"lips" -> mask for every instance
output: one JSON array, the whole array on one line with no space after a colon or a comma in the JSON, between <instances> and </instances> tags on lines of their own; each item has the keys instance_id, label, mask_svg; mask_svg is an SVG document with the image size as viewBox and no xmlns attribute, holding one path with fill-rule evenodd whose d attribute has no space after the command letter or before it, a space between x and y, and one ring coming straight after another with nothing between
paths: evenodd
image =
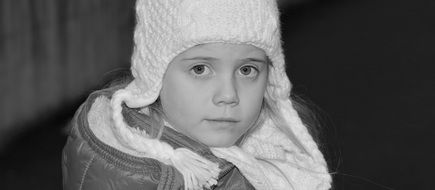
<instances>
[{"instance_id":1,"label":"lips","mask_svg":"<svg viewBox=\"0 0 435 190\"><path fill-rule=\"evenodd\" d=\"M223 122L232 123L236 123L240 121L234 118L227 118L221 117L223 118L218 118L206 119L207 121L216 122Z\"/></svg>"},{"instance_id":2,"label":"lips","mask_svg":"<svg viewBox=\"0 0 435 190\"><path fill-rule=\"evenodd\" d=\"M214 118L212 119L205 119L211 126L222 129L230 128L232 127L240 121L234 118Z\"/></svg>"}]
</instances>

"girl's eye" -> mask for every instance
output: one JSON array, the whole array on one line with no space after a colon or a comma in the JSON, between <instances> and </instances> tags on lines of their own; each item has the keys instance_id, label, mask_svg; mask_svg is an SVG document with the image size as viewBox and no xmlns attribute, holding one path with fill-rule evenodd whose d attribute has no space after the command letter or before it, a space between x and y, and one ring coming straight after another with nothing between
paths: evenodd
<instances>
[{"instance_id":1,"label":"girl's eye","mask_svg":"<svg viewBox=\"0 0 435 190\"><path fill-rule=\"evenodd\" d=\"M210 73L210 69L205 65L196 65L191 68L191 73L195 75L200 76L208 75Z\"/></svg>"},{"instance_id":2,"label":"girl's eye","mask_svg":"<svg viewBox=\"0 0 435 190\"><path fill-rule=\"evenodd\" d=\"M258 74L258 70L255 67L251 66L242 66L239 70L240 74L247 77L254 77Z\"/></svg>"}]
</instances>

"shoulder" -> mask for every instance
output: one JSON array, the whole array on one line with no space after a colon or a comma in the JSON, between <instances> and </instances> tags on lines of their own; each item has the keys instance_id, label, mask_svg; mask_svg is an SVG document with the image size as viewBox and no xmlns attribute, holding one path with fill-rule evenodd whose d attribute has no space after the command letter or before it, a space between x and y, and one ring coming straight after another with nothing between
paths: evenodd
<instances>
[{"instance_id":1,"label":"shoulder","mask_svg":"<svg viewBox=\"0 0 435 190\"><path fill-rule=\"evenodd\" d=\"M161 178L162 172L168 170L167 166L156 160L132 154L118 143L111 130L112 123L111 118L110 96L114 92L112 88L94 92L88 98L80 107L77 111L71 123L70 133L66 144L63 149L62 164L64 189L113 189L111 188L123 189L128 187L128 189L143 189L145 186L153 189L157 187Z\"/></svg>"}]
</instances>

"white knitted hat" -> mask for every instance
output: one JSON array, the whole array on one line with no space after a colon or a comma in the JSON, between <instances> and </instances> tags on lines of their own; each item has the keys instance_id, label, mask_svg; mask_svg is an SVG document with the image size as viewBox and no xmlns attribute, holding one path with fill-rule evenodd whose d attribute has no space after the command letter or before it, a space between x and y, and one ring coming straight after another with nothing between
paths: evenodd
<instances>
[{"instance_id":1,"label":"white knitted hat","mask_svg":"<svg viewBox=\"0 0 435 190\"><path fill-rule=\"evenodd\" d=\"M123 102L130 108L138 108L150 105L158 98L162 85L163 76L169 64L175 56L196 45L217 42L253 45L264 50L271 61L273 66L269 70L267 93L272 101L280 111L287 125L294 134L296 142L293 142L284 136L278 141L269 135L284 135L274 125L270 119L265 120L264 125L250 135L242 147L246 151L255 156L269 158L263 154L268 151L270 158L275 159L287 152L309 159L303 165L316 172L323 174L324 181L329 184L331 178L327 173L327 167L322 154L295 110L289 98L291 87L290 82L285 72L285 65L281 42L278 7L275 0L137 0L136 6L137 20L134 36L135 45L132 57L132 65L131 69L134 79L126 88L116 91L112 98L113 118L115 123L114 131L124 146L133 150L175 166L184 176L187 181L186 175L203 175L202 179L197 179L199 184L215 184L214 180L219 172L217 166L186 150L180 151L175 150L169 145L156 139L152 139L145 133L128 127L124 121L121 112ZM201 163L198 169L205 168L211 172L207 174L201 173L193 174L185 168L192 168L187 164L180 164L181 157L192 157Z\"/></svg>"}]
</instances>

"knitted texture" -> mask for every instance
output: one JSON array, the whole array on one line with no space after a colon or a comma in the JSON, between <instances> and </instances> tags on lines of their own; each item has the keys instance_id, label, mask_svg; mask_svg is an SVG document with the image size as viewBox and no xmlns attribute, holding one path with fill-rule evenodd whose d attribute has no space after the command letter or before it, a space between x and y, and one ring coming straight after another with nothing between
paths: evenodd
<instances>
[{"instance_id":1,"label":"knitted texture","mask_svg":"<svg viewBox=\"0 0 435 190\"><path fill-rule=\"evenodd\" d=\"M177 161L181 158L173 158L174 152L173 148L149 137L148 134L131 129L124 121L121 112L123 102L129 107L139 108L148 106L158 98L162 85L162 80L168 65L175 56L196 45L208 43L218 43L249 44L264 50L273 65L269 70L268 81L266 92L272 104L276 105L284 119L286 124L295 135L295 139L291 140L274 125L270 118L247 138L246 142L241 148L248 153L254 158L281 160L285 162L291 162L297 165L306 167L308 171L314 173L316 179L325 184L322 189L327 189L331 180L327 170L327 166L323 156L289 100L291 85L285 71L284 55L282 50L278 9L275 0L136 0L137 23L134 34L135 46L133 52L131 69L134 79L125 89L118 90L113 96L111 102L113 110L112 117L114 121L113 131L117 134L118 140L125 146L130 149L141 152L175 166L180 165ZM239 164L245 175L249 175L250 167L255 167L255 164ZM225 149L219 149L221 155L230 155L231 149L225 154ZM296 163L294 157L302 158ZM215 171L208 175L215 176ZM251 178L257 179L258 175ZM213 164L208 164L213 168Z\"/></svg>"},{"instance_id":2,"label":"knitted texture","mask_svg":"<svg viewBox=\"0 0 435 190\"><path fill-rule=\"evenodd\" d=\"M252 1L234 0L151 0L147 1L139 0L136 6L138 15L136 29L134 34L135 46L132 58L132 73L135 78L131 88L135 97L135 101L124 100L129 107L139 107L144 105L134 103L140 100L144 102L152 102L158 97L161 87L161 82L167 66L175 56L195 45L214 42L221 42L241 44L251 44L264 50L274 64L269 80L271 84L268 90L276 97L286 98L289 94L290 84L288 80L280 80L286 77L284 70L284 59L280 39L278 13L275 1L271 0L256 0Z\"/></svg>"}]
</instances>

